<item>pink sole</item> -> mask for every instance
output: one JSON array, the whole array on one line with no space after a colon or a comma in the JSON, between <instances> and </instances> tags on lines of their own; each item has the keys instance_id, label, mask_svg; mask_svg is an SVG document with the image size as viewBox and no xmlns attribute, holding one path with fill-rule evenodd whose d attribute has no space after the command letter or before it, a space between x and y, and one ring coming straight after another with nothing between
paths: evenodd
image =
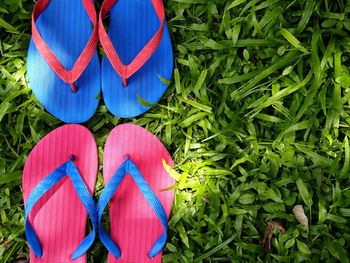
<instances>
[{"instance_id":1,"label":"pink sole","mask_svg":"<svg viewBox=\"0 0 350 263\"><path fill-rule=\"evenodd\" d=\"M86 254L75 261L71 261L71 255L85 236L85 232L87 219L87 213L76 193L70 179L66 176L52 189L46 193L33 209L30 216L30 220L40 240L43 251L43 256L38 259L30 249L30 262L34 263L41 262L59 263L67 262L86 262ZM89 130L82 126L81 125L65 125L52 131L41 140L34 148L29 155L24 168L23 175L23 195L25 204L34 187L51 172L68 160L70 155L74 154L76 157L75 163L91 195L93 194L96 180L98 167L97 148L93 137Z\"/></svg>"},{"instance_id":2,"label":"pink sole","mask_svg":"<svg viewBox=\"0 0 350 263\"><path fill-rule=\"evenodd\" d=\"M110 210L111 237L118 245L122 254L121 258L117 259L111 254L108 255L108 263L121 262L134 263L161 262L161 253L152 259L147 256L152 246L163 231L162 225L150 206L147 202L134 182L130 175L126 175L119 188L111 201ZM113 175L124 160L125 155L128 154L133 162L137 165L143 176L159 199L169 218L174 196L174 190L169 190L165 191L163 190L175 184L175 180L169 175L163 167L162 158L171 166L173 165L171 157L161 142L152 134L146 130L138 126L130 124L124 124L113 129L106 142L104 153L103 171L105 184L107 184Z\"/></svg>"}]
</instances>

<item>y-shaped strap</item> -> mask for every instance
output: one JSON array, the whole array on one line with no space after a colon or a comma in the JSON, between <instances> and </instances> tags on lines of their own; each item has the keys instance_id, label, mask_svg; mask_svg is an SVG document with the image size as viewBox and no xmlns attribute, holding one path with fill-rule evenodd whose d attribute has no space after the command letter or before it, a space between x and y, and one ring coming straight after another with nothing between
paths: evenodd
<instances>
[{"instance_id":1,"label":"y-shaped strap","mask_svg":"<svg viewBox=\"0 0 350 263\"><path fill-rule=\"evenodd\" d=\"M163 232L153 245L149 252L148 256L153 257L162 251L167 239L168 221L166 213L161 203L146 181L143 177L141 173L133 161L127 155L125 160L118 169L102 192L97 205L98 219L99 234L101 240L110 253L117 258L121 258L121 253L119 248L117 244L112 240L109 234L105 232L101 223L101 220L104 210L115 193L126 174L130 174L133 179L137 185L143 195L159 219L163 227Z\"/></svg>"},{"instance_id":2,"label":"y-shaped strap","mask_svg":"<svg viewBox=\"0 0 350 263\"><path fill-rule=\"evenodd\" d=\"M147 61L157 49L161 41L163 35L165 22L165 13L163 4L161 0L151 0L157 16L160 22L159 28L155 34L147 44L143 48L140 52L133 60L129 65L125 65L121 60L114 47L112 42L109 37L105 29L103 24L103 20L117 1L118 0L105 0L102 5L100 12L99 25L99 38L102 46L109 60L115 71L119 74L123 81L123 85L127 87L127 79L137 72Z\"/></svg>"},{"instance_id":3,"label":"y-shaped strap","mask_svg":"<svg viewBox=\"0 0 350 263\"><path fill-rule=\"evenodd\" d=\"M69 176L77 193L79 198L87 211L91 221L93 229L82 241L72 255L72 259L74 260L85 254L92 244L95 238L97 222L97 211L93 200L74 163L74 155L71 159L60 166L46 177L33 189L28 198L25 208L25 232L28 243L36 256L41 257L43 253L40 241L29 220L29 215L32 209L42 196L65 176Z\"/></svg>"}]
</instances>

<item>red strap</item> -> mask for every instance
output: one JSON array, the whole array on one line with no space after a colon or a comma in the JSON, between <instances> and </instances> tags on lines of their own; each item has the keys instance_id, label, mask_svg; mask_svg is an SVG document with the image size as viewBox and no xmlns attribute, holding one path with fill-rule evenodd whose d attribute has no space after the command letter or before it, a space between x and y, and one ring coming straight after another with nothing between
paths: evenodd
<instances>
[{"instance_id":1,"label":"red strap","mask_svg":"<svg viewBox=\"0 0 350 263\"><path fill-rule=\"evenodd\" d=\"M70 85L73 92L77 92L77 88L74 83L81 75L90 62L97 47L98 39L98 34L97 17L93 1L91 0L82 0L85 9L94 27L93 31L89 40L87 44L72 68L70 71L65 68L47 45L41 36L36 26L36 21L40 15L44 10L50 2L50 0L39 0L35 6L32 15L32 35L33 41L36 47L40 53L47 63L56 74L64 81Z\"/></svg>"},{"instance_id":2,"label":"red strap","mask_svg":"<svg viewBox=\"0 0 350 263\"><path fill-rule=\"evenodd\" d=\"M158 47L161 41L164 29L165 18L165 14L163 5L162 0L151 0L154 8L158 17L160 21L160 27L156 33L129 65L125 65L121 60L116 51L105 29L103 24L103 20L116 2L116 0L105 0L102 6L100 11L99 26L99 38L103 48L115 71L120 75L123 80L123 85L127 87L127 79L131 77L135 73L142 67L156 50Z\"/></svg>"}]
</instances>

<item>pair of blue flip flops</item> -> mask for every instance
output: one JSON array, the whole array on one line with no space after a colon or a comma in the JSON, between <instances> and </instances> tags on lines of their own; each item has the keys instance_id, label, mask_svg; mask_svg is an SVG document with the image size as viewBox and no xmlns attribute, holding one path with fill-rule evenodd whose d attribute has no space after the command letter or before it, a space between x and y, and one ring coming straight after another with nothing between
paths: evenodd
<instances>
[{"instance_id":1,"label":"pair of blue flip flops","mask_svg":"<svg viewBox=\"0 0 350 263\"><path fill-rule=\"evenodd\" d=\"M111 113L122 118L129 118L137 116L147 111L151 105L157 103L167 89L164 79L170 80L173 69L173 59L171 43L168 29L165 23L161 40L155 51L139 70L128 79L128 84L125 88L121 77L115 70L107 57L102 57L101 66L96 50L88 65L75 83L78 88L76 92L72 92L70 85L61 79L49 65L32 39L29 47L27 64L28 80L34 94L39 101L49 112L62 121L69 123L81 123L90 119L98 107L101 88L105 104ZM85 9L85 1L59 0L51 0L37 19L35 24L42 38L64 67L68 70L72 68L84 49L93 31L91 20ZM115 49L123 63L130 64L134 59L156 33L160 25L160 21L155 11L152 0L120 0L115 2L110 11L110 23L108 35Z\"/></svg>"}]
</instances>

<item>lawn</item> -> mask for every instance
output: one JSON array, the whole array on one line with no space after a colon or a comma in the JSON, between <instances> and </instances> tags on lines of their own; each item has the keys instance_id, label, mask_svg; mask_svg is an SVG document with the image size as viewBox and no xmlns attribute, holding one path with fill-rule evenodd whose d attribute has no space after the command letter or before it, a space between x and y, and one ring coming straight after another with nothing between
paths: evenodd
<instances>
[{"instance_id":1,"label":"lawn","mask_svg":"<svg viewBox=\"0 0 350 263\"><path fill-rule=\"evenodd\" d=\"M109 132L118 124L131 122L144 127L160 138L173 157L175 165L172 173L177 179L175 200L169 225L169 236L162 262L349 262L350 240L350 144L350 107L350 0L169 0L165 4L175 57L175 70L167 92L160 102L145 114L134 119L119 119L108 112L102 100L95 116L85 124L93 133L98 143L101 165L104 143ZM63 124L46 112L33 95L26 79L26 52L30 37L30 18L34 1L18 0L0 0L0 262L12 262L28 258L28 250L24 235L21 184L22 170L27 156L36 143L50 131ZM108 254L98 240L88 254L89 262L104 262ZM102 171L100 166L96 197L103 189ZM301 205L305 213L299 210L293 209L297 205Z\"/></svg>"}]
</instances>

